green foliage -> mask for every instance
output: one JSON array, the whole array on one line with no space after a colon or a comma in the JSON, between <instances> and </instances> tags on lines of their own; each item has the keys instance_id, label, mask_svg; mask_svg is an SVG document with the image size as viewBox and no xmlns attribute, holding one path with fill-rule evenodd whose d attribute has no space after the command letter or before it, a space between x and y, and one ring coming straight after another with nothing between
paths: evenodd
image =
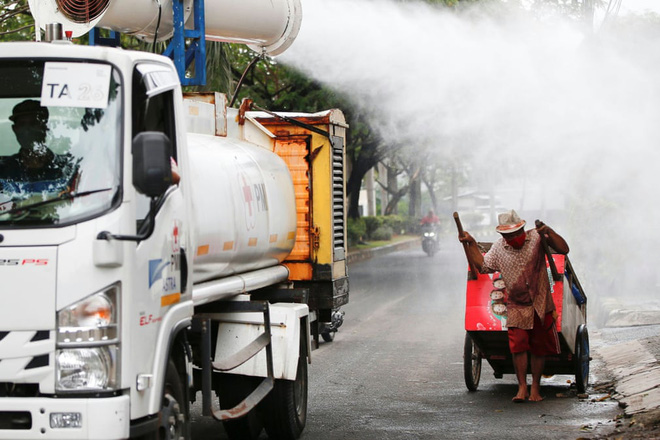
<instances>
[{"instance_id":1,"label":"green foliage","mask_svg":"<svg viewBox=\"0 0 660 440\"><path fill-rule=\"evenodd\" d=\"M356 219L349 218L347 224L347 231L348 245L349 247L354 246L364 239L366 233L366 225L364 219L360 218Z\"/></svg>"},{"instance_id":2,"label":"green foliage","mask_svg":"<svg viewBox=\"0 0 660 440\"><path fill-rule=\"evenodd\" d=\"M366 237L369 239L373 239L373 233L384 224L383 216L364 216L362 218L365 224L366 228Z\"/></svg>"},{"instance_id":3,"label":"green foliage","mask_svg":"<svg viewBox=\"0 0 660 440\"><path fill-rule=\"evenodd\" d=\"M215 90L224 91L231 97L234 93L240 78L244 77L237 94L234 106L237 107L243 98L251 98L256 105L275 111L288 111L315 112L332 108L344 108L346 100L337 93L321 85L300 72L287 66L278 63L273 59L261 57L243 45L222 43L222 52L215 51L207 55L207 65L221 66L211 60L222 58L228 69L226 73L220 70L223 77L230 77L233 81L225 81L216 86L210 85ZM209 82L215 82L218 77L215 73L209 70L208 74ZM256 63L249 67L256 58Z\"/></svg>"},{"instance_id":4,"label":"green foliage","mask_svg":"<svg viewBox=\"0 0 660 440\"><path fill-rule=\"evenodd\" d=\"M213 41L206 41L206 66L207 84L197 89L199 91L216 91L226 93L230 100L234 91L235 83L232 73L230 62L232 56L230 44Z\"/></svg>"},{"instance_id":5,"label":"green foliage","mask_svg":"<svg viewBox=\"0 0 660 440\"><path fill-rule=\"evenodd\" d=\"M405 230L407 234L418 234L420 231L420 219L415 217L407 216L405 217L404 218L404 230Z\"/></svg>"},{"instance_id":6,"label":"green foliage","mask_svg":"<svg viewBox=\"0 0 660 440\"><path fill-rule=\"evenodd\" d=\"M363 238L370 240L390 240L393 234L417 233L418 220L412 217L396 215L388 215L386 216L366 216L359 218L365 223L365 233ZM390 238L382 238L384 235ZM351 219L348 220L350 225Z\"/></svg>"},{"instance_id":7,"label":"green foliage","mask_svg":"<svg viewBox=\"0 0 660 440\"><path fill-rule=\"evenodd\" d=\"M381 226L371 233L370 239L379 241L383 241L383 240L387 241L391 240L393 235L393 229L387 226Z\"/></svg>"},{"instance_id":8,"label":"green foliage","mask_svg":"<svg viewBox=\"0 0 660 440\"><path fill-rule=\"evenodd\" d=\"M5 0L0 3L0 41L20 41L33 40L34 30L34 21L30 13L27 0Z\"/></svg>"},{"instance_id":9,"label":"green foliage","mask_svg":"<svg viewBox=\"0 0 660 440\"><path fill-rule=\"evenodd\" d=\"M389 215L383 217L384 225L392 229L395 233L400 234L406 232L406 218L402 216L398 215Z\"/></svg>"}]
</instances>

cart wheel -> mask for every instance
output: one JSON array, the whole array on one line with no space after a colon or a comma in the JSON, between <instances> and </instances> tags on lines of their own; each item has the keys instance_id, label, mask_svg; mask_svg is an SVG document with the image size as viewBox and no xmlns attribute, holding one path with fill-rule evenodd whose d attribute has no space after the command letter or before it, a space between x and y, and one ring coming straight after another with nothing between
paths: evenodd
<instances>
[{"instance_id":1,"label":"cart wheel","mask_svg":"<svg viewBox=\"0 0 660 440\"><path fill-rule=\"evenodd\" d=\"M463 361L465 383L469 391L476 391L480 380L482 361L482 357L480 352L468 333L466 333L464 348L464 363Z\"/></svg>"},{"instance_id":2,"label":"cart wheel","mask_svg":"<svg viewBox=\"0 0 660 440\"><path fill-rule=\"evenodd\" d=\"M576 336L575 353L575 374L577 390L580 394L585 393L588 386L589 374L589 364L590 360L589 339L586 325L582 324L578 328Z\"/></svg>"}]
</instances>

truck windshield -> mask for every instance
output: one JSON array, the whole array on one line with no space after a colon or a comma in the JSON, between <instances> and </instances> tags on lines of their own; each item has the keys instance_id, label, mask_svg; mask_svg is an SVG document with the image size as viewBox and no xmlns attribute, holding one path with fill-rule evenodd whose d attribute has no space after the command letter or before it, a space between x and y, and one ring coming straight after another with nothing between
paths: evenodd
<instances>
[{"instance_id":1,"label":"truck windshield","mask_svg":"<svg viewBox=\"0 0 660 440\"><path fill-rule=\"evenodd\" d=\"M0 62L0 81L4 86L0 90L0 228L64 225L82 221L98 215L119 203L122 123L121 118L121 86L119 73L108 64L72 62L50 62L45 60L15 61Z\"/></svg>"}]
</instances>

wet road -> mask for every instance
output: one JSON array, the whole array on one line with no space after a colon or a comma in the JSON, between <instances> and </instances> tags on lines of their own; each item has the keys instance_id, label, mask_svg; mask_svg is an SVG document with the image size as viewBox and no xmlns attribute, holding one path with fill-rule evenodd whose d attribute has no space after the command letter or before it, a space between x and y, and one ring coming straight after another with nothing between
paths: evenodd
<instances>
[{"instance_id":1,"label":"wet road","mask_svg":"<svg viewBox=\"0 0 660 440\"><path fill-rule=\"evenodd\" d=\"M513 375L505 375L503 379L496 379L485 361L478 392L468 392L464 384L462 361L464 333L463 327L465 282L462 250L452 243L444 245L440 253L431 259L415 248L352 265L350 269L351 285L350 302L345 308L345 323L332 343L324 343L312 353L308 418L303 440L455 439L459 438L482 439L528 438L537 439L571 439L592 437L608 428L607 422L618 414L616 403L611 401L595 402L599 395L592 394L587 400L556 396L569 394L568 376L544 380L544 402L516 404L510 402L517 388ZM195 438L226 438L221 429L201 429L195 428ZM592 371L598 369L592 361Z\"/></svg>"}]
</instances>

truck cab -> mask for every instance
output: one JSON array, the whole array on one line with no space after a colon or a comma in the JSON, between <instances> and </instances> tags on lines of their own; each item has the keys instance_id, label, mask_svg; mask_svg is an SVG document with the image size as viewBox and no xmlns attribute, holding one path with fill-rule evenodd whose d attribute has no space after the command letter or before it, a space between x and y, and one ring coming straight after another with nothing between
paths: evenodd
<instances>
[{"instance_id":1,"label":"truck cab","mask_svg":"<svg viewBox=\"0 0 660 440\"><path fill-rule=\"evenodd\" d=\"M66 43L3 43L0 77L7 86L0 91L0 279L4 296L0 317L0 438L17 439L51 438L84 439L160 438L167 432L178 438L190 438L190 404L201 390L203 415L223 421L231 439L257 435L263 424L273 438L299 438L304 427L307 407L307 363L311 361L311 338L348 298L348 276L345 261L344 156L345 122L339 110L310 116L303 128L258 112L228 108L221 94L184 98L176 69L168 57L105 47L84 47Z\"/></svg>"},{"instance_id":2,"label":"truck cab","mask_svg":"<svg viewBox=\"0 0 660 440\"><path fill-rule=\"evenodd\" d=\"M170 160L179 161L185 154L184 128L175 115L181 108L180 87L176 74L163 57L114 49L77 47L70 44L3 43L0 76L9 85L0 92L0 266L5 301L1 309L0 372L0 437L5 438L128 438L131 421L159 412L159 399L150 390L166 375L159 351L167 351L176 328L189 325L192 313L192 290L185 274L185 247L190 242L185 180L176 185L171 182ZM138 145L133 142L142 132L153 135ZM139 150L149 163L136 164Z\"/></svg>"}]
</instances>

